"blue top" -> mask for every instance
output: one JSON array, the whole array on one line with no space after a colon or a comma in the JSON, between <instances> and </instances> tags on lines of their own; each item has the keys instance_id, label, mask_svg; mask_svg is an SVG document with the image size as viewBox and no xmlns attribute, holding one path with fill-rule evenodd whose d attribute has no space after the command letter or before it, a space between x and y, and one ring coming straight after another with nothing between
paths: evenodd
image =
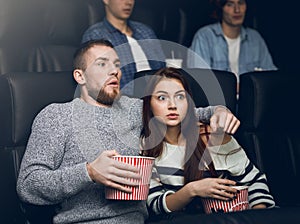
<instances>
[{"instance_id":1,"label":"blue top","mask_svg":"<svg viewBox=\"0 0 300 224\"><path fill-rule=\"evenodd\" d=\"M228 56L228 48L227 43L224 37L223 31L220 23L215 23L203 27L198 30L195 35L192 42L190 49L187 64L188 62L188 67L203 67L203 61L201 65L201 58L195 57L195 53L201 57L207 63L209 67L213 69L231 71ZM256 30L247 27L242 27L241 32L241 37L239 61L239 75L244 73L253 71L258 70L277 70L277 67L273 63L272 58L269 52L266 44L262 37Z\"/></svg>"},{"instance_id":2,"label":"blue top","mask_svg":"<svg viewBox=\"0 0 300 224\"><path fill-rule=\"evenodd\" d=\"M125 34L116 29L105 17L102 22L97 23L88 28L83 35L82 42L94 39L99 39L103 38L109 40L114 46L120 58L122 66L121 69L123 74L121 80L121 84L122 92L131 95L133 92L133 83L129 83L134 80L134 75L137 71L132 52L128 43L128 40ZM147 26L139 22L128 20L128 25L133 33L132 37L137 40L139 44L143 50L145 54L151 69L158 69L165 66L165 57L161 48L160 43L155 34L153 30ZM122 88L126 85L126 89Z\"/></svg>"}]
</instances>

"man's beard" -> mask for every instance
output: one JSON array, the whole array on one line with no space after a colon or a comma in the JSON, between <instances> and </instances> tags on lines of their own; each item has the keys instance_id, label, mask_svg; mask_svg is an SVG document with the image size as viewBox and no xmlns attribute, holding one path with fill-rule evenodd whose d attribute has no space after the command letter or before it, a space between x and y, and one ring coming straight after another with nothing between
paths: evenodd
<instances>
[{"instance_id":1,"label":"man's beard","mask_svg":"<svg viewBox=\"0 0 300 224\"><path fill-rule=\"evenodd\" d=\"M119 91L117 89L113 89L113 92L111 93L107 93L104 89L104 87L102 87L99 92L96 100L97 100L98 103L109 106L114 105L112 104L120 98L120 96Z\"/></svg>"}]
</instances>

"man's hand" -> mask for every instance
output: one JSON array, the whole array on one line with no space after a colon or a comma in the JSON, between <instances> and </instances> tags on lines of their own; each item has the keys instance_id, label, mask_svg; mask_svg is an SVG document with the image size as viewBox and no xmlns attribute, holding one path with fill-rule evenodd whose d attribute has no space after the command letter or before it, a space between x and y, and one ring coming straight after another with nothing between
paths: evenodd
<instances>
[{"instance_id":1,"label":"man's hand","mask_svg":"<svg viewBox=\"0 0 300 224\"><path fill-rule=\"evenodd\" d=\"M138 172L138 168L122 162L116 161L112 157L119 154L114 150L109 151L105 151L97 158L92 162L87 164L88 173L92 180L96 182L104 185L110 187L115 188L128 193L131 193L131 189L123 185L132 186L137 186L139 182L130 180L127 178L138 179L142 178Z\"/></svg>"},{"instance_id":2,"label":"man's hand","mask_svg":"<svg viewBox=\"0 0 300 224\"><path fill-rule=\"evenodd\" d=\"M237 130L240 124L240 122L231 112L231 111L226 108L221 106L217 106L213 115L210 120L210 125L213 133L214 132L225 132L229 134L234 134Z\"/></svg>"}]
</instances>

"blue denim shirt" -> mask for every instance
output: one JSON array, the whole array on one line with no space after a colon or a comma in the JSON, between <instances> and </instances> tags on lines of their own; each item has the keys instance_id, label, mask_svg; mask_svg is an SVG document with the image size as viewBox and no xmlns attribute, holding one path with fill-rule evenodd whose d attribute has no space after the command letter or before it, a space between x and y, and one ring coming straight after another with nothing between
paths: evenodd
<instances>
[{"instance_id":1,"label":"blue denim shirt","mask_svg":"<svg viewBox=\"0 0 300 224\"><path fill-rule=\"evenodd\" d=\"M116 29L105 17L102 22L97 23L88 28L83 35L82 42L94 39L99 39L103 38L108 40L112 43L116 50L121 62L122 77L120 83L123 93L131 95L133 92L133 85L134 75L137 71L132 52L128 43L126 35ZM133 33L132 37L136 39L141 47L145 54L151 69L158 69L165 66L165 57L159 41L156 36L153 30L147 26L141 23L129 20L128 21L128 25L131 29Z\"/></svg>"},{"instance_id":2,"label":"blue denim shirt","mask_svg":"<svg viewBox=\"0 0 300 224\"><path fill-rule=\"evenodd\" d=\"M228 54L228 46L221 27L221 23L214 23L201 28L197 31L193 39L188 56L188 62L187 60L188 67L204 67L213 69L231 71ZM241 32L241 37L239 61L239 75L248 72L259 70L277 70L277 67L273 63L272 59L265 42L259 33L255 30L250 28L242 27ZM201 58L208 64L206 66L201 63ZM200 57L194 55L199 55Z\"/></svg>"}]
</instances>

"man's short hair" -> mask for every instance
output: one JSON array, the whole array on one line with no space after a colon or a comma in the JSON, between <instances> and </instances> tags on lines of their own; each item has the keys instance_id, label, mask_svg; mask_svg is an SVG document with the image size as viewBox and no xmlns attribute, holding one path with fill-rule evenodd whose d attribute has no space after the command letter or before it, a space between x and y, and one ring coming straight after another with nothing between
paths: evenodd
<instances>
[{"instance_id":1,"label":"man's short hair","mask_svg":"<svg viewBox=\"0 0 300 224\"><path fill-rule=\"evenodd\" d=\"M228 0L210 0L210 2L212 6L212 15L211 13L212 18L213 18L220 21L222 20L223 8L225 4L226 4Z\"/></svg>"},{"instance_id":2,"label":"man's short hair","mask_svg":"<svg viewBox=\"0 0 300 224\"><path fill-rule=\"evenodd\" d=\"M86 70L87 66L86 62L84 58L84 54L91 48L98 45L99 46L106 46L111 48L115 48L114 47L111 42L105 39L97 39L95 40L90 40L85 42L81 44L75 52L73 58L73 67L74 71L76 69Z\"/></svg>"}]
</instances>

